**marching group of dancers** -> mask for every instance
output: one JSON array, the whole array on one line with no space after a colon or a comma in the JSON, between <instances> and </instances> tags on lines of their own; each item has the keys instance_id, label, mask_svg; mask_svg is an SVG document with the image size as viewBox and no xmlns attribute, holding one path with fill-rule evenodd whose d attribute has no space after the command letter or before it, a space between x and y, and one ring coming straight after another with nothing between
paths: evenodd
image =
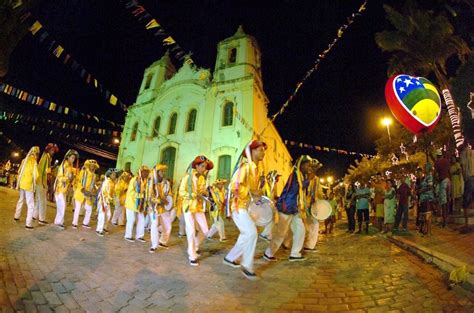
<instances>
[{"instance_id":1,"label":"marching group of dancers","mask_svg":"<svg viewBox=\"0 0 474 313\"><path fill-rule=\"evenodd\" d=\"M275 255L284 242L292 241L289 261L305 261L302 252L315 252L319 229L319 220L311 217L309 210L317 199L322 199L323 193L316 172L323 165L306 154L298 158L283 190L277 198L274 186L279 176L275 170L265 175L262 164L267 146L263 141L251 140L240 156L235 170L230 181L218 179L210 186L207 180L208 173L214 168L213 162L201 154L192 161L173 195L170 183L165 177L166 165L158 164L152 168L142 165L135 176L117 169L108 169L102 183L97 187L96 170L100 167L95 160L86 160L79 171L79 154L74 150L68 150L58 168L54 184L54 192L57 211L54 223L63 230L67 191L72 187L74 191L74 212L72 228L78 228L81 209L85 210L82 227L89 228L94 204L98 210L96 234L104 237L110 220L114 225L126 225L124 240L145 242L146 229L150 230L151 242L150 253L154 253L159 247L167 249L172 223L177 216L180 222L179 236L184 236L183 227L187 238L187 252L190 266L198 266L200 242L218 233L221 241L225 241L224 219L231 216L240 233L236 243L225 257L222 263L235 268L241 268L244 276L251 280L257 280L253 264L258 233L257 226L266 226L259 236L270 242L263 255L266 261L276 261ZM39 146L32 147L20 165L17 187L20 193L14 218L18 222L25 199L27 206L26 229L33 229L33 220L46 225L46 204L47 178L51 170L52 156L58 152L58 146L49 143L41 156ZM257 223L260 214L268 214L265 209L270 210L270 220L262 224ZM209 211L213 224L209 230L205 211ZM288 233L291 228L292 236Z\"/></svg>"}]
</instances>

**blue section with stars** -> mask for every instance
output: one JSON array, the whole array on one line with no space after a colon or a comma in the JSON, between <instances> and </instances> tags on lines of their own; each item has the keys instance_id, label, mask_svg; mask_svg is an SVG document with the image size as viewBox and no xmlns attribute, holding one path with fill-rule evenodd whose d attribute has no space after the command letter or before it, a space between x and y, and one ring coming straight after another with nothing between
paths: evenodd
<instances>
[{"instance_id":1,"label":"blue section with stars","mask_svg":"<svg viewBox=\"0 0 474 313\"><path fill-rule=\"evenodd\" d=\"M407 75L399 75L395 80L395 90L397 95L401 100L413 90L416 89L423 89L424 87L422 83L417 78Z\"/></svg>"}]
</instances>

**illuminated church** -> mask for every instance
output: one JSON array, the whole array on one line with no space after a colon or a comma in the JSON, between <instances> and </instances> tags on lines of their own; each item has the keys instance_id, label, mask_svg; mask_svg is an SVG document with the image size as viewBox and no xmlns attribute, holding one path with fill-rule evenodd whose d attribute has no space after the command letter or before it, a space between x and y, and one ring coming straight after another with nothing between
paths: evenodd
<instances>
[{"instance_id":1,"label":"illuminated church","mask_svg":"<svg viewBox=\"0 0 474 313\"><path fill-rule=\"evenodd\" d=\"M117 162L117 168L130 169L134 174L142 164L153 166L159 162L168 164L167 176L175 183L184 175L189 164L196 155L204 154L214 162L215 166L210 175L211 183L216 178L229 179L236 161L246 144L253 138L251 128L258 134L265 128L261 139L267 143L268 147L264 163L265 171L276 170L286 178L291 170L291 157L278 132L272 123L268 126L267 107L268 100L263 89L261 70L260 51L255 38L245 33L240 26L234 35L218 43L214 72L186 63L177 71L167 54L146 69L136 102L128 109ZM243 118L237 118L239 113ZM242 124L243 119L247 125Z\"/></svg>"}]
</instances>

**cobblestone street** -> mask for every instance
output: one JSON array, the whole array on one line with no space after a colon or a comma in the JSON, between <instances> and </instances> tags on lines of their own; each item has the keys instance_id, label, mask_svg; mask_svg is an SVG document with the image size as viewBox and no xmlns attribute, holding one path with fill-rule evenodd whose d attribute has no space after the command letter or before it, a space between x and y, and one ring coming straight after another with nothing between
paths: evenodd
<instances>
[{"instance_id":1,"label":"cobblestone street","mask_svg":"<svg viewBox=\"0 0 474 313\"><path fill-rule=\"evenodd\" d=\"M131 243L123 240L123 227L114 227L106 237L98 237L93 229L74 230L69 226L64 232L53 226L36 226L34 231L24 230L25 207L20 222L14 224L13 217L18 192L0 187L1 226L0 231L0 306L3 312L23 311L30 312L119 312L271 312L304 311L401 312L474 312L474 295L459 287L448 291L444 275L434 267L392 244L382 237L373 235L348 235L339 227L335 236L321 236L318 253L307 255L308 261L289 263L286 259L289 251L283 250L277 254L281 261L267 264L261 257L267 242L258 240L256 256L256 271L262 279L255 282L247 281L239 271L222 264L223 257L235 241L237 232L231 221L227 222L228 242L220 244L218 240L205 242L201 249L201 263L199 267L189 267L186 256L186 240L178 238L175 222L169 250L160 250L154 254L148 253L149 243ZM53 220L55 210L51 203L48 209L48 222ZM65 225L71 225L72 212L68 206Z\"/></svg>"}]
</instances>

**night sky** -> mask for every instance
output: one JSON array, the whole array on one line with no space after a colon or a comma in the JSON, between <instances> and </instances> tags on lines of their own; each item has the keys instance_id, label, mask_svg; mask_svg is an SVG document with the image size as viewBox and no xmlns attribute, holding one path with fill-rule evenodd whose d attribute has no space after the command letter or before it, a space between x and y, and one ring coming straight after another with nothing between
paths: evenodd
<instances>
[{"instance_id":1,"label":"night sky","mask_svg":"<svg viewBox=\"0 0 474 313\"><path fill-rule=\"evenodd\" d=\"M273 1L268 6L255 1L208 1L140 1L145 7L176 40L184 50L193 51L193 59L199 67L214 69L217 42L234 34L239 24L243 25L244 31L256 38L261 48L264 88L269 99L269 114L275 113L289 96L319 55L335 37L337 30L353 12L357 11L362 1L333 0L317 1ZM388 56L377 49L373 34L389 27L380 1L369 1L366 12L350 26L319 68L301 89L284 114L276 119L276 125L284 139L366 153L374 153L374 140L386 133L379 123L380 117L388 112L383 96ZM32 12L49 33L81 64L124 102L130 104L134 102L140 86L144 69L165 53L160 41L135 20L119 1L70 0L66 1L45 1ZM14 51L6 82L60 104L68 105L82 112L96 114L123 124L125 113L108 104L96 90L86 85L76 73L53 57L36 39L28 33ZM289 148L294 158L305 152L320 159L332 173L342 176L353 158L332 153L319 153L313 150ZM34 137L19 126L3 122L0 128L26 150L33 144L44 145L53 139L43 135ZM2 94L0 106L7 111L20 111L29 115L47 116L51 119L62 119L64 115L49 113ZM97 139L111 140L105 136L90 137ZM96 125L85 120L76 123ZM63 154L69 147L61 144ZM176 67L181 65L174 59Z\"/></svg>"}]
</instances>

